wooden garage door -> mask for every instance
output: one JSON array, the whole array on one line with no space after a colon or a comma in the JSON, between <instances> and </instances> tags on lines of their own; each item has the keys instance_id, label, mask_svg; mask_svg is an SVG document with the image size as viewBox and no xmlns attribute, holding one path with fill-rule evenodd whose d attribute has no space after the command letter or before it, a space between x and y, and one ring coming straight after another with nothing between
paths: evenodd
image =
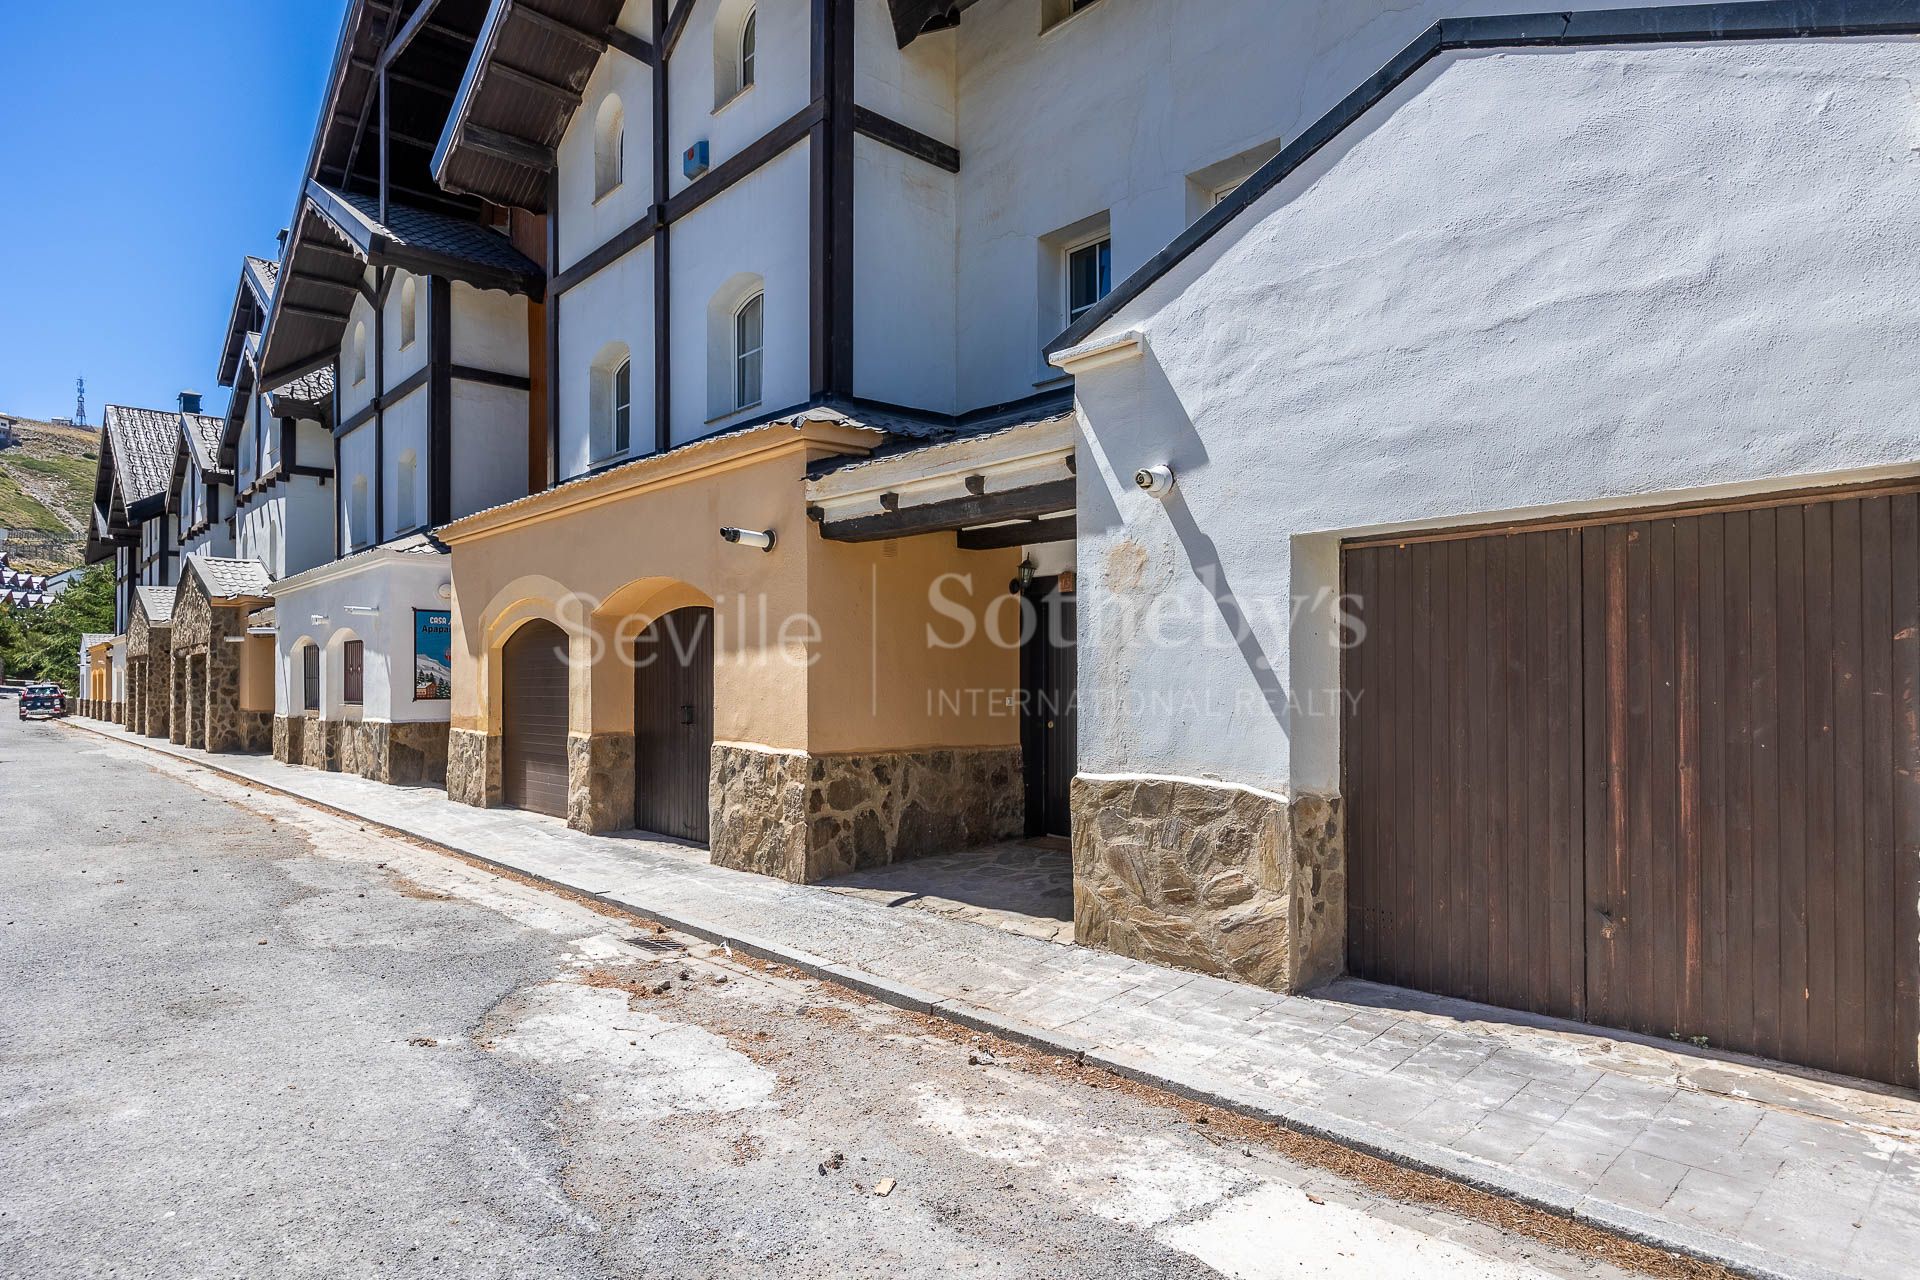
<instances>
[{"instance_id":1,"label":"wooden garage door","mask_svg":"<svg viewBox=\"0 0 1920 1280\"><path fill-rule=\"evenodd\" d=\"M636 757L636 826L644 830L705 843L709 837L709 778L713 728L714 615L710 608L688 607L667 613L650 625L636 641L635 700Z\"/></svg>"},{"instance_id":2,"label":"wooden garage door","mask_svg":"<svg viewBox=\"0 0 1920 1280\"><path fill-rule=\"evenodd\" d=\"M1349 969L1358 976L1729 1048L1898 1083L1916 1084L1916 1005L1920 991L1920 515L1912 491L1347 548L1343 566L1366 636L1345 655L1345 786L1349 804Z\"/></svg>"},{"instance_id":3,"label":"wooden garage door","mask_svg":"<svg viewBox=\"0 0 1920 1280\"><path fill-rule=\"evenodd\" d=\"M568 641L560 627L542 620L525 624L508 639L503 652L503 787L506 804L558 817L567 816Z\"/></svg>"}]
</instances>

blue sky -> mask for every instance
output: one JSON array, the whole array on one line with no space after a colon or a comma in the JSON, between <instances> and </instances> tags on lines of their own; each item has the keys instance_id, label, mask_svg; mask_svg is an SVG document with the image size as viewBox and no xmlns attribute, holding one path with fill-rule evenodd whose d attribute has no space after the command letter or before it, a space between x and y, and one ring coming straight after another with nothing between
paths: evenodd
<instances>
[{"instance_id":1,"label":"blue sky","mask_svg":"<svg viewBox=\"0 0 1920 1280\"><path fill-rule=\"evenodd\" d=\"M87 4L7 3L0 24L0 354L0 412L44 418L72 413L75 376L86 375L88 419L97 425L106 402L169 408L181 388L200 389L216 412L228 396L215 382L220 344L244 253L273 256L278 232L292 213L345 0L110 0Z\"/></svg>"}]
</instances>

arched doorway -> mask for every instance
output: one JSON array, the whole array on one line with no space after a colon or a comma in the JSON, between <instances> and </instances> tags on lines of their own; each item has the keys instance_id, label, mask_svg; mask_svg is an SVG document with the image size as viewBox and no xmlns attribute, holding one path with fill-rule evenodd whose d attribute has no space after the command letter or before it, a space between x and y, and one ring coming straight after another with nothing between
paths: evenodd
<instances>
[{"instance_id":1,"label":"arched doorway","mask_svg":"<svg viewBox=\"0 0 1920 1280\"><path fill-rule=\"evenodd\" d=\"M714 613L710 607L690 606L661 615L637 638L635 649L636 826L644 830L704 843L709 839L708 775L713 735Z\"/></svg>"},{"instance_id":2,"label":"arched doorway","mask_svg":"<svg viewBox=\"0 0 1920 1280\"><path fill-rule=\"evenodd\" d=\"M562 818L567 817L568 785L567 741L568 727L569 642L565 631L551 622L536 620L523 625L510 636L502 650L502 788L507 805Z\"/></svg>"}]
</instances>

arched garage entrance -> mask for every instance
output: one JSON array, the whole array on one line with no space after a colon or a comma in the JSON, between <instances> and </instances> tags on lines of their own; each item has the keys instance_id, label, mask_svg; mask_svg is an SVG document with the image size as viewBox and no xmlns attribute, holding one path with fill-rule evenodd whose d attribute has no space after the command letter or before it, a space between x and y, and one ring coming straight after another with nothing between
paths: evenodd
<instances>
[{"instance_id":1,"label":"arched garage entrance","mask_svg":"<svg viewBox=\"0 0 1920 1280\"><path fill-rule=\"evenodd\" d=\"M714 613L710 607L690 606L666 613L652 623L635 641L635 825L643 830L704 843L710 838L708 784L713 731Z\"/></svg>"},{"instance_id":2,"label":"arched garage entrance","mask_svg":"<svg viewBox=\"0 0 1920 1280\"><path fill-rule=\"evenodd\" d=\"M564 630L550 622L538 620L526 623L511 635L502 650L502 791L507 805L562 818L567 816L568 784L567 736L568 722L569 641Z\"/></svg>"}]
</instances>

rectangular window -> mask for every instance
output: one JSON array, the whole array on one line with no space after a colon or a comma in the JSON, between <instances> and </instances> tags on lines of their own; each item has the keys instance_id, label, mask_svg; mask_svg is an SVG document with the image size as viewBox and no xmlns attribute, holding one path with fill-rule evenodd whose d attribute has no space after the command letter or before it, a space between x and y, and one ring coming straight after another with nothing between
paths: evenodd
<instances>
[{"instance_id":1,"label":"rectangular window","mask_svg":"<svg viewBox=\"0 0 1920 1280\"><path fill-rule=\"evenodd\" d=\"M1076 322L1111 291L1111 238L1104 239L1070 250L1068 256L1068 323Z\"/></svg>"},{"instance_id":2,"label":"rectangular window","mask_svg":"<svg viewBox=\"0 0 1920 1280\"><path fill-rule=\"evenodd\" d=\"M364 646L361 640L346 641L343 647L343 702L348 705L363 705L364 666Z\"/></svg>"},{"instance_id":3,"label":"rectangular window","mask_svg":"<svg viewBox=\"0 0 1920 1280\"><path fill-rule=\"evenodd\" d=\"M631 405L631 360L626 360L621 364L615 374L613 382L613 431L612 452L616 454L626 453L630 445Z\"/></svg>"},{"instance_id":4,"label":"rectangular window","mask_svg":"<svg viewBox=\"0 0 1920 1280\"><path fill-rule=\"evenodd\" d=\"M320 706L320 651L318 647L310 644L303 649L303 708L308 711L318 711Z\"/></svg>"}]
</instances>

